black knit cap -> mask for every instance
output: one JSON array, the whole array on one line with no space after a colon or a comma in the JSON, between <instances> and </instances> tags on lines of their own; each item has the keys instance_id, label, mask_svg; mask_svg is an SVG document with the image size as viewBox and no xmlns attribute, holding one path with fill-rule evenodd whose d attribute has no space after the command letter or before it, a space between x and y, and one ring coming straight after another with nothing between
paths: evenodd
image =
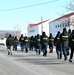
<instances>
[{"instance_id":1,"label":"black knit cap","mask_svg":"<svg viewBox=\"0 0 74 75\"><path fill-rule=\"evenodd\" d=\"M72 30L72 34L74 34L74 30Z\"/></svg>"},{"instance_id":2,"label":"black knit cap","mask_svg":"<svg viewBox=\"0 0 74 75\"><path fill-rule=\"evenodd\" d=\"M67 28L63 28L63 31L67 30L65 29Z\"/></svg>"}]
</instances>

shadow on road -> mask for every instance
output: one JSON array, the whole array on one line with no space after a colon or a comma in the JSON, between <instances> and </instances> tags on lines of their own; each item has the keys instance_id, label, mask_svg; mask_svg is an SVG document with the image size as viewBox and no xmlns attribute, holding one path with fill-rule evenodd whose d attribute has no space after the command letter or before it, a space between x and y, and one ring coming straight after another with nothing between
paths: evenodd
<instances>
[{"instance_id":1,"label":"shadow on road","mask_svg":"<svg viewBox=\"0 0 74 75\"><path fill-rule=\"evenodd\" d=\"M19 61L23 63L30 63L34 65L54 65L58 64L56 65L63 64L63 62L58 61L58 60L53 58L49 59L45 59L37 58L38 59L30 58L24 58L22 59L16 59L16 61ZM57 60L57 61L56 62L56 60Z\"/></svg>"}]
</instances>

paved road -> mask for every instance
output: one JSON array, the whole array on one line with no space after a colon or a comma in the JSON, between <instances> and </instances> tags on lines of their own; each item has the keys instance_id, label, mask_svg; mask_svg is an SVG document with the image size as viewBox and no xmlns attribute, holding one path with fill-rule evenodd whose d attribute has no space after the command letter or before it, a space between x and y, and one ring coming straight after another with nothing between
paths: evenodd
<instances>
[{"instance_id":1,"label":"paved road","mask_svg":"<svg viewBox=\"0 0 74 75\"><path fill-rule=\"evenodd\" d=\"M71 64L68 60L66 61L65 62L63 58L60 60L56 58L56 54L54 50L54 53L48 53L47 57L43 57L41 52L41 55L35 55L35 52L34 51L30 51L27 53L19 51L21 50L15 51L14 50L12 57L11 55L7 55L7 52L6 47L0 46L0 75L74 75L74 60Z\"/></svg>"}]
</instances>

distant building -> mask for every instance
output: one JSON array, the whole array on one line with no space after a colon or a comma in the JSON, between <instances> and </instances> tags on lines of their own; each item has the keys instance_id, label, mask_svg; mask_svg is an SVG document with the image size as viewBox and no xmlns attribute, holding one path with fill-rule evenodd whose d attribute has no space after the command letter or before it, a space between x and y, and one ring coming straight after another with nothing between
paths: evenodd
<instances>
[{"instance_id":1,"label":"distant building","mask_svg":"<svg viewBox=\"0 0 74 75\"><path fill-rule=\"evenodd\" d=\"M42 32L46 32L46 35L49 36L49 20L45 20L45 21L40 22L36 24L29 24L28 28L27 29L27 33L28 37L38 35L36 34L40 34L41 36Z\"/></svg>"},{"instance_id":2,"label":"distant building","mask_svg":"<svg viewBox=\"0 0 74 75\"><path fill-rule=\"evenodd\" d=\"M53 36L55 36L59 30L61 33L64 27L65 28L68 30L69 29L73 30L74 28L74 12L67 14L56 19L49 22L49 33L52 33Z\"/></svg>"},{"instance_id":3,"label":"distant building","mask_svg":"<svg viewBox=\"0 0 74 75\"><path fill-rule=\"evenodd\" d=\"M0 30L0 37L4 37L8 35L9 34L11 34L13 36L18 36L19 37L21 33L20 31L10 30Z\"/></svg>"}]
</instances>

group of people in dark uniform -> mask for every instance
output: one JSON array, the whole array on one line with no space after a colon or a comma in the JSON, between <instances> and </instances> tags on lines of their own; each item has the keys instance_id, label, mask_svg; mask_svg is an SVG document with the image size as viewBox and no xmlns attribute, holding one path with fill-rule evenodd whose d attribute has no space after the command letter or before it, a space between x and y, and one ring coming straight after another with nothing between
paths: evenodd
<instances>
[{"instance_id":1,"label":"group of people in dark uniform","mask_svg":"<svg viewBox=\"0 0 74 75\"><path fill-rule=\"evenodd\" d=\"M12 56L12 47L13 45L13 50L17 51L17 47L18 43L20 43L21 51L24 51L24 48L26 53L30 50L31 51L35 51L37 52L35 53L40 55L41 52L43 52L43 56L45 56L46 58L47 54L47 48L49 45L49 53L53 53L54 46L56 48L57 58L57 59L61 59L63 54L64 56L64 60L67 60L68 55L70 55L70 57L69 61L72 62L73 55L74 51L74 30L71 31L71 29L68 30L68 32L66 28L63 28L63 32L61 33L59 30L55 37L54 38L51 32L49 36L49 38L44 31L43 33L42 31L42 35L37 34L37 35L29 37L25 36L25 38L22 33L21 36L18 40L16 36L14 37L13 38L10 34L6 41L6 45L8 50L8 55L11 54Z\"/></svg>"},{"instance_id":2,"label":"group of people in dark uniform","mask_svg":"<svg viewBox=\"0 0 74 75\"><path fill-rule=\"evenodd\" d=\"M74 30L72 30L72 33L70 28L67 32L66 28L64 28L62 33L59 32L59 30L55 38L54 39L54 44L56 47L57 58L60 59L62 58L62 52L64 56L64 60L67 60L68 55L70 54L70 58L69 61L72 62L73 55L74 51L74 46L73 48L74 44ZM71 51L70 52L70 50L71 50Z\"/></svg>"},{"instance_id":3,"label":"group of people in dark uniform","mask_svg":"<svg viewBox=\"0 0 74 75\"><path fill-rule=\"evenodd\" d=\"M64 28L62 33L61 34L59 30L55 38L54 39L54 44L56 47L57 58L60 59L62 58L62 52L64 56L64 60L67 60L68 55L70 54L70 58L69 61L72 62L73 55L74 51L74 46L73 48L74 44L74 30L72 30L72 33L70 28L67 32L66 28Z\"/></svg>"}]
</instances>

